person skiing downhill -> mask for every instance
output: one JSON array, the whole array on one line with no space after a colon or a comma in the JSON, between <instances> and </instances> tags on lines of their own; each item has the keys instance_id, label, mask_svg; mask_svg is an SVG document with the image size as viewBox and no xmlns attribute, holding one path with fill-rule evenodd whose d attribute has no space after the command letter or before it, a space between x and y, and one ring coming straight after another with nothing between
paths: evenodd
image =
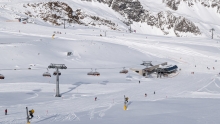
<instances>
[{"instance_id":1,"label":"person skiing downhill","mask_svg":"<svg viewBox=\"0 0 220 124\"><path fill-rule=\"evenodd\" d=\"M7 109L5 109L5 115L7 115Z\"/></svg>"}]
</instances>

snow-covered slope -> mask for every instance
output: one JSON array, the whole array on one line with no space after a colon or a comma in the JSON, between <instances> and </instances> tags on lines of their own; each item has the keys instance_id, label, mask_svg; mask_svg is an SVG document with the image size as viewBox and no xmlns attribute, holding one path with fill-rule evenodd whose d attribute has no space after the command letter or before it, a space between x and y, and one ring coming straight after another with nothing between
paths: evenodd
<instances>
[{"instance_id":1,"label":"snow-covered slope","mask_svg":"<svg viewBox=\"0 0 220 124\"><path fill-rule=\"evenodd\" d=\"M131 29L137 33L152 34L162 35L179 36L181 37L186 36L210 36L209 29L214 28L218 33L219 31L218 23L220 20L220 16L218 6L219 6L218 2L214 2L210 3L211 7L205 6L205 3L199 2L187 2L163 0L159 0L155 1L151 0L142 0L138 1L134 0L104 0L96 1L66 0L61 2L53 1L47 1L33 0L31 1L27 1L21 2L15 1L4 2L6 1L1 2L1 5L3 16L11 20L15 19L14 18L22 16L29 17L32 22L41 23L45 21L53 25L63 25L63 19L68 19L67 23L72 26L76 24L85 25L92 25L96 27L106 29L119 30L123 31L126 30L128 31L130 27L129 26L131 23ZM206 26L207 22L211 25Z\"/></svg>"},{"instance_id":2,"label":"snow-covered slope","mask_svg":"<svg viewBox=\"0 0 220 124\"><path fill-rule=\"evenodd\" d=\"M220 68L220 44L217 35L215 35L213 41L210 37L209 28L215 28L215 34L219 32L218 19L219 14L213 11L217 8L208 8L199 3L195 3L191 8L184 2L180 3L177 10L172 10L163 0L139 0L140 4L138 7L145 10L146 14L150 14L153 19L160 18L161 23L150 25L148 18L145 21L135 17L131 26L132 30L136 30L136 33L129 33L128 26L131 21L125 16L131 14L122 12L136 9L125 8L120 11L115 11L114 6L117 2L122 3L124 0L99 0L95 1L65 0L59 2L48 0L0 0L0 74L4 75L5 79L0 81L0 124L22 124L26 123L26 107L35 110L34 117L31 121L31 124L94 124L98 123L103 124L132 124L136 123L141 124L149 123L154 124L197 124L218 123L220 120L219 116L220 80L219 72ZM157 78L155 72L146 78L130 70L130 68L137 68L142 69L146 67L141 65L142 61L151 61L158 64L166 61L170 65L178 65L178 72L171 74L167 77ZM51 63L65 64L67 69L60 70L61 74L60 79L60 93L63 97L54 97L56 89L56 80L55 76L48 78L43 77L42 74L48 71L51 75L56 70L52 69L46 70ZM35 22L25 24L17 21L17 17L26 17L31 15L29 22ZM193 29L198 29L201 34L194 35L193 31L184 33L179 30L187 30L194 25ZM129 97L128 107L126 111L123 110L124 102L124 96ZM88 76L87 73L93 71L100 72L100 76ZM70 21L66 25L66 29L63 29L63 16ZM122 74L118 73L124 68L130 71L126 74ZM168 20L175 18L175 23L168 22ZM4 115L4 109L8 109L8 115ZM56 18L60 16L59 19L52 18L56 13ZM67 56L68 52L72 52L71 56ZM67 14L73 10L73 15ZM177 34L183 37L176 37ZM165 35L164 36L164 32L169 32Z\"/></svg>"}]
</instances>

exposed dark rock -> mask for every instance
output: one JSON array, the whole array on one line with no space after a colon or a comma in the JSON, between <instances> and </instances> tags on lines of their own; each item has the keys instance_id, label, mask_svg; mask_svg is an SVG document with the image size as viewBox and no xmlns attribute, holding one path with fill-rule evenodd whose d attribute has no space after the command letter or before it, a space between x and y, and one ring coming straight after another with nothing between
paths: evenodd
<instances>
[{"instance_id":1,"label":"exposed dark rock","mask_svg":"<svg viewBox=\"0 0 220 124\"><path fill-rule=\"evenodd\" d=\"M195 3L199 3L205 7L208 7L217 8L217 13L220 13L220 1L218 0L181 0L183 1L179 0L163 0L163 1L167 6L173 10L177 10L179 5L179 4L184 2L185 3L189 6L191 7L194 6Z\"/></svg>"},{"instance_id":2,"label":"exposed dark rock","mask_svg":"<svg viewBox=\"0 0 220 124\"><path fill-rule=\"evenodd\" d=\"M53 24L54 25L59 25L63 24L63 20L61 19L67 19L67 23L77 23L81 25L89 25L89 24L94 26L99 25L104 25L110 28L110 29L117 30L116 26L117 25L109 20L103 19L97 16L88 15L80 9L78 9L74 11L73 10L69 5L63 2L57 1L53 1L55 2L37 3L28 3L27 5L23 5L24 8L30 8L35 11L34 12L26 11L25 14L31 17L35 17L35 18L39 17L40 18L46 22L49 22ZM92 21L90 22L84 22L83 18L90 18L88 19ZM89 1L91 2L91 0L86 0Z\"/></svg>"},{"instance_id":3,"label":"exposed dark rock","mask_svg":"<svg viewBox=\"0 0 220 124\"><path fill-rule=\"evenodd\" d=\"M189 20L183 17L177 17L173 15L170 11L163 11L156 14L151 14L150 11L143 9L143 7L139 1L137 0L114 0L111 2L108 1L110 0L97 0L112 7L112 9L119 13L126 18L135 22L139 22L146 23L151 26L153 26L161 29L161 31L163 31L165 35L169 34L169 32L173 30L178 37L179 35L179 33L184 32L192 33L195 35L201 34L199 28L195 26L195 24ZM180 0L163 0L163 2L164 2L175 10L177 10L180 3ZM129 25L131 23L125 22L125 24ZM190 3L188 3L191 5L194 5Z\"/></svg>"}]
</instances>

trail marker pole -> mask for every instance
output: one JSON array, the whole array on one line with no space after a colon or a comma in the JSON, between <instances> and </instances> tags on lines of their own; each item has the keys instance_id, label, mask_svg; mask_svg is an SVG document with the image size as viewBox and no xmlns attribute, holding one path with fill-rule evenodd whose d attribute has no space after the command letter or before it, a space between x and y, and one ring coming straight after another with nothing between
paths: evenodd
<instances>
[{"instance_id":1,"label":"trail marker pole","mask_svg":"<svg viewBox=\"0 0 220 124\"><path fill-rule=\"evenodd\" d=\"M26 107L27 119L27 124L30 124L29 118L30 120L28 112L28 107Z\"/></svg>"},{"instance_id":2,"label":"trail marker pole","mask_svg":"<svg viewBox=\"0 0 220 124\"><path fill-rule=\"evenodd\" d=\"M216 30L213 28L209 30L211 31L209 32L212 32L212 40L213 38L213 32Z\"/></svg>"}]
</instances>

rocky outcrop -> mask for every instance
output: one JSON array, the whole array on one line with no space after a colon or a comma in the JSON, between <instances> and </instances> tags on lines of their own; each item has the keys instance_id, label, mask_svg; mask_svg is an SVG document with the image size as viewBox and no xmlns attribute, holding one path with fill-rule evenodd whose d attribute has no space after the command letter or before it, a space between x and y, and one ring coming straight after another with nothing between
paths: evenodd
<instances>
[{"instance_id":1,"label":"rocky outcrop","mask_svg":"<svg viewBox=\"0 0 220 124\"><path fill-rule=\"evenodd\" d=\"M82 25L86 25L84 26L91 25L95 26L98 25L103 25L108 27L114 30L118 30L117 27L117 25L109 20L104 19L97 16L95 16L87 14L80 9L74 10L67 4L63 2L57 1L53 2L39 3L35 3L29 4L31 3L25 4L23 6L26 10L24 13L30 17L36 18L40 18L46 22L48 22L54 25L61 25L64 23L62 19L66 19L67 23L71 24L72 23L76 23Z\"/></svg>"},{"instance_id":2,"label":"rocky outcrop","mask_svg":"<svg viewBox=\"0 0 220 124\"><path fill-rule=\"evenodd\" d=\"M184 3L185 3L189 6L191 7L196 3L198 3L204 6L204 7L208 7L217 8L217 13L220 13L220 1L218 0L163 0L163 1L167 6L173 10L177 10L179 5L179 4Z\"/></svg>"},{"instance_id":3,"label":"rocky outcrop","mask_svg":"<svg viewBox=\"0 0 220 124\"><path fill-rule=\"evenodd\" d=\"M96 2L107 4L114 10L122 15L125 19L124 23L128 25L132 23L132 21L146 23L151 26L159 28L166 35L171 34L169 33L174 32L176 36L180 36L180 33L184 32L185 33L192 33L195 35L201 34L199 28L195 26L195 24L189 20L181 16L179 17L175 16L169 11L162 11L158 13L154 14L149 11L144 9L140 2L136 0L96 0ZM40 18L46 22L52 23L54 25L63 25L63 19L67 19L67 23L77 23L81 25L106 26L114 30L118 30L117 25L110 20L104 19L100 17L96 16L90 15L80 9L74 10L67 4L63 2L56 1L54 2L46 2L27 4L23 5L26 9L25 14L31 17ZM173 9L178 9L178 5L180 2L180 0L173 0L169 2L169 0L164 0L167 4L173 7ZM91 0L81 0L83 1L94 2Z\"/></svg>"},{"instance_id":4,"label":"rocky outcrop","mask_svg":"<svg viewBox=\"0 0 220 124\"><path fill-rule=\"evenodd\" d=\"M48 22L49 22L55 25L59 25L62 24L63 21L61 20L64 18L68 19L68 22L71 23L75 22L80 24L79 17L72 14L73 12L72 8L70 7L65 3L57 1L57 2L38 3L29 4L29 2L27 5L23 5L23 7L30 9L26 11L25 14L31 17L40 18L45 21ZM30 11L33 10L32 12Z\"/></svg>"},{"instance_id":5,"label":"rocky outcrop","mask_svg":"<svg viewBox=\"0 0 220 124\"><path fill-rule=\"evenodd\" d=\"M149 10L145 10L139 1L135 0L112 0L114 1L108 0L97 0L100 2L107 4L112 7L112 9L116 11L126 18L126 19L131 20L135 22L139 22L146 23L151 26L157 27L157 28L161 29L164 33L166 35L173 31L176 35L176 36L180 36L180 33L184 32L185 33L194 33L192 34L197 35L201 34L199 29L194 23L187 19L181 16L179 17L174 16L170 11L162 11L156 14L152 14ZM169 0L171 1L167 1L167 4L173 7L173 9L177 9L180 2L180 0Z\"/></svg>"}]
</instances>

